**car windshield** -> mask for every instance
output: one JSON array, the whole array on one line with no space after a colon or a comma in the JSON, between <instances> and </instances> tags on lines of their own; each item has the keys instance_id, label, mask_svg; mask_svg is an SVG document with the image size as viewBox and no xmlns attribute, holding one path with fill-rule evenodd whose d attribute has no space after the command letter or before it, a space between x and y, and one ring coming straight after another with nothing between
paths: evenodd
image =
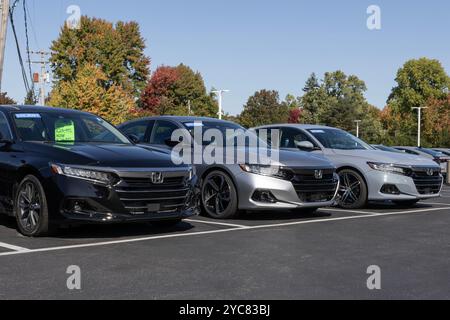
<instances>
[{"instance_id":1,"label":"car windshield","mask_svg":"<svg viewBox=\"0 0 450 320\"><path fill-rule=\"evenodd\" d=\"M329 129L325 128L323 129L312 129L308 130L324 147L328 149L351 150L375 150L371 146L361 140L350 134L344 131L337 129Z\"/></svg>"},{"instance_id":2,"label":"car windshield","mask_svg":"<svg viewBox=\"0 0 450 320\"><path fill-rule=\"evenodd\" d=\"M94 143L131 144L129 140L113 126L104 120L93 115L78 113L68 113L60 114L47 112L49 113L15 113L13 117L18 134L23 141L32 142L65 143Z\"/></svg>"},{"instance_id":3,"label":"car windshield","mask_svg":"<svg viewBox=\"0 0 450 320\"><path fill-rule=\"evenodd\" d=\"M183 124L193 137L194 133L196 127L202 127L202 136L209 130L218 130L222 134L223 138L223 146L232 145L244 147L238 144L241 138L245 136L245 147L249 147L251 139L252 140L257 142L258 147L265 148L269 148L268 144L262 140L252 131L244 128L236 124L227 122L213 121L198 121L194 122L190 121L191 122L184 122ZM203 141L204 146L210 145L216 142Z\"/></svg>"},{"instance_id":4,"label":"car windshield","mask_svg":"<svg viewBox=\"0 0 450 320\"><path fill-rule=\"evenodd\" d=\"M430 155L434 157L442 157L445 155L441 152L439 151L429 150L431 149L418 148L420 149L416 149L418 150L425 153Z\"/></svg>"}]
</instances>

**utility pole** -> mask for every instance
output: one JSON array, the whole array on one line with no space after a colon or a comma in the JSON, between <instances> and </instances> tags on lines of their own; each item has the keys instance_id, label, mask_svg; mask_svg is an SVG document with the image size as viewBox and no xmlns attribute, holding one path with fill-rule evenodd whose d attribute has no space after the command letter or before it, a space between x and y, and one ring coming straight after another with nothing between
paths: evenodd
<instances>
[{"instance_id":1,"label":"utility pole","mask_svg":"<svg viewBox=\"0 0 450 320\"><path fill-rule=\"evenodd\" d=\"M48 56L52 53L48 52L42 51L31 51L28 53L35 55L39 55L40 57L40 61L29 61L33 64L37 64L41 66L41 71L38 75L37 79L33 79L33 82L37 82L40 84L39 105L44 106L45 104L45 97L46 95L45 84L50 82L49 75L46 69L46 65L50 62L46 60L46 56Z\"/></svg>"},{"instance_id":2,"label":"utility pole","mask_svg":"<svg viewBox=\"0 0 450 320\"><path fill-rule=\"evenodd\" d=\"M356 123L357 130L357 134L356 135L358 139L360 136L360 123L363 121L359 120L355 120L354 122Z\"/></svg>"},{"instance_id":3,"label":"utility pole","mask_svg":"<svg viewBox=\"0 0 450 320\"><path fill-rule=\"evenodd\" d=\"M3 68L4 62L4 58L6 42L7 29L8 25L9 13L9 4L10 0L0 0L0 55L0 91L1 93L2 84Z\"/></svg>"},{"instance_id":4,"label":"utility pole","mask_svg":"<svg viewBox=\"0 0 450 320\"><path fill-rule=\"evenodd\" d=\"M421 145L421 132L422 114L422 110L424 109L428 109L428 107L414 107L411 109L415 110L418 110L418 146L420 149Z\"/></svg>"},{"instance_id":5,"label":"utility pole","mask_svg":"<svg viewBox=\"0 0 450 320\"><path fill-rule=\"evenodd\" d=\"M223 112L222 104L223 98L223 93L226 93L231 91L229 90L215 90L217 91L212 91L212 93L216 94L218 97L219 110L218 115L220 120L222 120Z\"/></svg>"}]
</instances>

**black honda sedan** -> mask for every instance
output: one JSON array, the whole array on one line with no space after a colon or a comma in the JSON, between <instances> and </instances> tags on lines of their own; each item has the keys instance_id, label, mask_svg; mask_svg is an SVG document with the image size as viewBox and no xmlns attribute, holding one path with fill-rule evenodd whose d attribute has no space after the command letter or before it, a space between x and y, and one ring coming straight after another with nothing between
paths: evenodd
<instances>
[{"instance_id":1,"label":"black honda sedan","mask_svg":"<svg viewBox=\"0 0 450 320\"><path fill-rule=\"evenodd\" d=\"M153 222L168 225L177 223L182 219L196 214L196 178L194 170L191 166L174 166L170 154L155 150L142 148L134 144L114 127L104 120L94 115L77 111L63 109L29 106L0 106L0 212L15 217L20 232L27 236L40 236L48 234L60 224L84 222L100 223L123 222Z\"/></svg>"}]
</instances>

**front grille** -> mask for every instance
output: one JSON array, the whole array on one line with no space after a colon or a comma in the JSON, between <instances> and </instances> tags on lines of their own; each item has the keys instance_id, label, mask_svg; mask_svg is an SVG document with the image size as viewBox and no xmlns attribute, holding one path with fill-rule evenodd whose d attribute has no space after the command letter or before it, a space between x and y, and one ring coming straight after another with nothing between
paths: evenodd
<instances>
[{"instance_id":1,"label":"front grille","mask_svg":"<svg viewBox=\"0 0 450 320\"><path fill-rule=\"evenodd\" d=\"M439 194L443 183L443 178L440 172L440 169L434 168L413 168L410 173L410 175L414 181L416 187L419 194L426 195L434 195ZM430 175L431 171L431 169L434 174Z\"/></svg>"},{"instance_id":2,"label":"front grille","mask_svg":"<svg viewBox=\"0 0 450 320\"><path fill-rule=\"evenodd\" d=\"M156 184L152 183L150 178L123 178L114 188L126 210L132 214L163 213L168 213L180 211L184 208L190 189L186 183L186 177L181 176L179 177L165 177L163 184Z\"/></svg>"},{"instance_id":3,"label":"front grille","mask_svg":"<svg viewBox=\"0 0 450 320\"><path fill-rule=\"evenodd\" d=\"M338 181L335 176L335 171L331 169L322 170L322 178L316 177L316 170L312 169L306 169L304 170L298 170L294 171L294 176L292 182L299 198L304 203L328 202L334 199L338 185Z\"/></svg>"}]
</instances>

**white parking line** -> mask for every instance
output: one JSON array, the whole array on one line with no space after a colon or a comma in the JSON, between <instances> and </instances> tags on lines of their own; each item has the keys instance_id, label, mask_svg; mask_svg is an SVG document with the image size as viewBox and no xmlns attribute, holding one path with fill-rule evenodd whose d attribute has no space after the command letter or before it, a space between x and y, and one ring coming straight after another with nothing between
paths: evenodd
<instances>
[{"instance_id":1,"label":"white parking line","mask_svg":"<svg viewBox=\"0 0 450 320\"><path fill-rule=\"evenodd\" d=\"M12 250L16 252L26 252L30 251L29 249L17 246L16 246L9 244L1 242L0 243L0 247L10 250Z\"/></svg>"},{"instance_id":2,"label":"white parking line","mask_svg":"<svg viewBox=\"0 0 450 320\"><path fill-rule=\"evenodd\" d=\"M203 220L185 219L184 221L188 222L197 223L201 223L205 224L222 226L238 228L245 228L248 226L233 224L218 222L207 221Z\"/></svg>"},{"instance_id":3,"label":"white parking line","mask_svg":"<svg viewBox=\"0 0 450 320\"><path fill-rule=\"evenodd\" d=\"M299 225L322 223L361 219L366 219L387 216L391 216L432 212L445 209L446 208L435 208L431 209L414 210L403 212L395 212L379 214L353 216L325 219L321 219L304 221L287 223L273 224L256 226L252 226L219 230L168 235L156 236L123 240L112 241L77 245L45 248L26 250L28 251L17 251L4 253L0 253L0 257L32 253L49 252L83 248L96 247L112 245L124 244L142 242L161 239L177 238L182 237L187 237L216 234L248 230L267 229Z\"/></svg>"}]
</instances>

